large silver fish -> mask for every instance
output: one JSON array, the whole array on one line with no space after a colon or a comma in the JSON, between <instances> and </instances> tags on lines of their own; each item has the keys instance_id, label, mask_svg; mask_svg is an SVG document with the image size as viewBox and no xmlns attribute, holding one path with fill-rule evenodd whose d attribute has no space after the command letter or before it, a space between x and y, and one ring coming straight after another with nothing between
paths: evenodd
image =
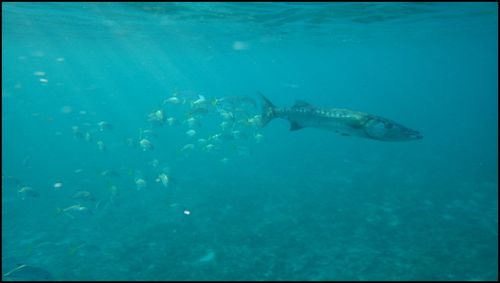
<instances>
[{"instance_id":1,"label":"large silver fish","mask_svg":"<svg viewBox=\"0 0 500 283\"><path fill-rule=\"evenodd\" d=\"M296 101L295 105L290 108L280 108L275 106L265 97L259 93L263 101L262 116L261 122L263 127L274 118L281 118L290 121L290 131L299 130L306 127L310 127L332 131L340 134L344 136L355 136L382 141L405 141L418 140L423 138L422 134L415 130L411 129L385 118L370 114L345 109L331 108L322 108L316 107L304 101Z\"/></svg>"},{"instance_id":2,"label":"large silver fish","mask_svg":"<svg viewBox=\"0 0 500 283\"><path fill-rule=\"evenodd\" d=\"M6 272L2 274L2 281L53 281L54 279L50 272L42 268L29 265L25 264L18 264L14 266L12 262L5 262L4 258L2 258L2 272Z\"/></svg>"}]
</instances>

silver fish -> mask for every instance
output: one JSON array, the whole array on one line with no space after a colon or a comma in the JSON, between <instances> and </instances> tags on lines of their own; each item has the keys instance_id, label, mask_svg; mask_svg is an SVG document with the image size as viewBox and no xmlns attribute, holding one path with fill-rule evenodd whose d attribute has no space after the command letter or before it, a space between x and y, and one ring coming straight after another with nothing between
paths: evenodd
<instances>
[{"instance_id":1,"label":"silver fish","mask_svg":"<svg viewBox=\"0 0 500 283\"><path fill-rule=\"evenodd\" d=\"M263 128L268 123L275 118L281 118L290 121L290 131L299 130L306 127L311 127L335 132L345 136L355 136L382 141L405 141L418 140L423 138L422 134L415 130L411 129L385 118L370 114L345 109L331 108L322 108L316 107L304 101L297 101L293 107L289 108L279 108L275 106L265 97L259 93L263 103L261 123Z\"/></svg>"},{"instance_id":2,"label":"silver fish","mask_svg":"<svg viewBox=\"0 0 500 283\"><path fill-rule=\"evenodd\" d=\"M13 268L2 274L2 280L11 281L50 281L54 280L53 276L47 270L37 267L25 264L19 264Z\"/></svg>"}]
</instances>

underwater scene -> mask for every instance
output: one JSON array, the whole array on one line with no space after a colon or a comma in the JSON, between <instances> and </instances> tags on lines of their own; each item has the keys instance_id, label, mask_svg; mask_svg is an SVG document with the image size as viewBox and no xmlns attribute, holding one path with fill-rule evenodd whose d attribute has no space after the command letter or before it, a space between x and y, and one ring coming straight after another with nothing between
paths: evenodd
<instances>
[{"instance_id":1,"label":"underwater scene","mask_svg":"<svg viewBox=\"0 0 500 283\"><path fill-rule=\"evenodd\" d=\"M127 280L261 280L391 280L498 280L498 3L251 3L2 3L2 281Z\"/></svg>"}]
</instances>

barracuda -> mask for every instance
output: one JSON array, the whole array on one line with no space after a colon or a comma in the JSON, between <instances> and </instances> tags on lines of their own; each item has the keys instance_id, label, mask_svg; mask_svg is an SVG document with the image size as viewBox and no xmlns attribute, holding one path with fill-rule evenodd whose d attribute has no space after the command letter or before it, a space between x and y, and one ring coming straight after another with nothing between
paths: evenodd
<instances>
[{"instance_id":1,"label":"barracuda","mask_svg":"<svg viewBox=\"0 0 500 283\"><path fill-rule=\"evenodd\" d=\"M418 140L423 138L420 132L411 129L388 119L374 115L366 113L344 109L332 108L321 108L313 106L307 102L298 100L291 108L279 108L273 105L266 97L259 93L263 103L262 114L262 128L275 118L287 119L290 123L290 131L294 131L309 127L321 129L335 132L345 136L355 136L382 141L405 141Z\"/></svg>"}]
</instances>

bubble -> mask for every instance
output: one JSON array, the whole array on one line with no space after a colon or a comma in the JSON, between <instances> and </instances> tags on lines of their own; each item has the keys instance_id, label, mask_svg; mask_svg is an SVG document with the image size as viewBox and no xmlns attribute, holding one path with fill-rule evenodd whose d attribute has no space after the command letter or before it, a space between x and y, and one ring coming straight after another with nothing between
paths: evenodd
<instances>
[{"instance_id":1,"label":"bubble","mask_svg":"<svg viewBox=\"0 0 500 283\"><path fill-rule=\"evenodd\" d=\"M249 48L249 47L248 43L241 41L235 41L232 46L234 50L248 50Z\"/></svg>"},{"instance_id":2,"label":"bubble","mask_svg":"<svg viewBox=\"0 0 500 283\"><path fill-rule=\"evenodd\" d=\"M65 107L64 105L61 109L61 112L65 114L68 114L72 112L72 107L67 105Z\"/></svg>"}]
</instances>

